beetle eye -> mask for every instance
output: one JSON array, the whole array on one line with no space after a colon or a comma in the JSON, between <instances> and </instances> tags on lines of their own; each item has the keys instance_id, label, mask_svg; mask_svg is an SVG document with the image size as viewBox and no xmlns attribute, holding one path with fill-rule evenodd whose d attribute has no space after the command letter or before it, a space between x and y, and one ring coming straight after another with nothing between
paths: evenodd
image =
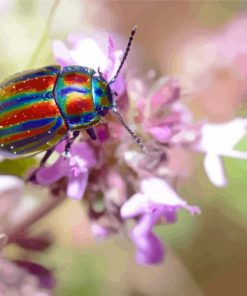
<instances>
[{"instance_id":1,"label":"beetle eye","mask_svg":"<svg viewBox=\"0 0 247 296\"><path fill-rule=\"evenodd\" d=\"M103 92L101 88L96 88L95 92L98 97L99 95L99 97L103 95Z\"/></svg>"}]
</instances>

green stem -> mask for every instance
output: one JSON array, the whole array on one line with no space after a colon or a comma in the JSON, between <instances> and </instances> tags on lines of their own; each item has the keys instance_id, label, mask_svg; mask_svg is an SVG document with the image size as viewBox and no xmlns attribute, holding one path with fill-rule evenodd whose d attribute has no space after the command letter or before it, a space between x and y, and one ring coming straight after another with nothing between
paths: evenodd
<instances>
[{"instance_id":1,"label":"green stem","mask_svg":"<svg viewBox=\"0 0 247 296\"><path fill-rule=\"evenodd\" d=\"M37 59L41 51L44 46L50 26L54 16L56 10L60 1L61 0L54 0L45 25L43 32L35 50L28 64L27 65L27 69L29 69L34 66L35 62Z\"/></svg>"},{"instance_id":2,"label":"green stem","mask_svg":"<svg viewBox=\"0 0 247 296\"><path fill-rule=\"evenodd\" d=\"M49 200L40 207L33 212L28 216L26 217L16 225L9 229L4 232L4 233L7 237L7 243L12 243L24 233L28 230L36 223L39 221L56 208L66 199L66 195L63 196L50 198Z\"/></svg>"}]
</instances>

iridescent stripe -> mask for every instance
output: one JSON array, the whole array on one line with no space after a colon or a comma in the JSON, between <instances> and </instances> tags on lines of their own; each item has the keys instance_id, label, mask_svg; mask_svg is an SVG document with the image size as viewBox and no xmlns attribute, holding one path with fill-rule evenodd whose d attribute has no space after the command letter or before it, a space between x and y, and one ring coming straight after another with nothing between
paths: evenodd
<instances>
[{"instance_id":1,"label":"iridescent stripe","mask_svg":"<svg viewBox=\"0 0 247 296\"><path fill-rule=\"evenodd\" d=\"M60 115L59 109L58 109L54 100L54 99L49 100L51 101L42 101L36 104L32 104L24 106L25 107L21 106L23 108L17 108L12 111L5 113L1 112L0 117L0 127L5 127L23 122L25 122L29 120L58 116Z\"/></svg>"},{"instance_id":2,"label":"iridescent stripe","mask_svg":"<svg viewBox=\"0 0 247 296\"><path fill-rule=\"evenodd\" d=\"M2 128L0 130L0 143L1 141L1 140L8 136L13 135L26 131L30 130L31 131L42 126L44 126L52 123L54 119L53 117L49 118L46 118L37 120L33 120L21 123L10 127Z\"/></svg>"},{"instance_id":3,"label":"iridescent stripe","mask_svg":"<svg viewBox=\"0 0 247 296\"><path fill-rule=\"evenodd\" d=\"M64 119L70 130L75 130L84 129L94 125L99 122L99 117L95 110L93 98L92 93L92 76L95 72L91 69L82 67L72 66L63 68L57 80L54 94L57 104Z\"/></svg>"},{"instance_id":4,"label":"iridescent stripe","mask_svg":"<svg viewBox=\"0 0 247 296\"><path fill-rule=\"evenodd\" d=\"M62 131L64 127L64 123L62 118L58 117L59 118L54 118L52 123L48 126L46 131L34 136L33 136L6 144L3 146L0 145L0 148L18 155L19 154L26 154L30 152L37 152L42 151L48 149L53 146L58 142L62 140L66 134L67 133L57 133L57 132L60 128Z\"/></svg>"},{"instance_id":5,"label":"iridescent stripe","mask_svg":"<svg viewBox=\"0 0 247 296\"><path fill-rule=\"evenodd\" d=\"M49 66L38 69L30 70L18 73L17 73L13 76L7 78L4 82L0 84L0 88L5 87L11 83L17 83L23 81L27 79L35 79L39 77L43 77L48 75L57 76L60 71L61 67L57 65L53 66Z\"/></svg>"},{"instance_id":6,"label":"iridescent stripe","mask_svg":"<svg viewBox=\"0 0 247 296\"><path fill-rule=\"evenodd\" d=\"M10 156L14 155L21 155L34 154L50 148L62 140L66 135L68 130L59 110L53 97L53 91L58 74L60 70L60 66L48 67L42 69L34 70L28 73L22 73L22 75L11 79L0 86L0 151L2 151Z\"/></svg>"},{"instance_id":7,"label":"iridescent stripe","mask_svg":"<svg viewBox=\"0 0 247 296\"><path fill-rule=\"evenodd\" d=\"M76 93L85 94L89 93L90 89L83 88L73 87L67 87L65 86L64 88L60 90L60 95L62 96L66 96L71 93L76 92Z\"/></svg>"},{"instance_id":8,"label":"iridescent stripe","mask_svg":"<svg viewBox=\"0 0 247 296\"><path fill-rule=\"evenodd\" d=\"M0 103L0 111L3 112L8 112L16 108L17 105L21 107L26 107L24 106L33 104L40 102L41 98L43 102L44 101L48 101L51 99L53 99L53 93L51 92L42 92L38 94L25 94L18 96L16 96L2 102L1 100Z\"/></svg>"}]
</instances>

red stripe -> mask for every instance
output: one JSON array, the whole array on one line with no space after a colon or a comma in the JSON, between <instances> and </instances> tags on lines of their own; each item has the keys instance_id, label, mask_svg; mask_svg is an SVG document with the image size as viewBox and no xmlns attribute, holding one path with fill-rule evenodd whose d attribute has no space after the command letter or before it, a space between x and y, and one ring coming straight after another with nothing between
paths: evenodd
<instances>
[{"instance_id":1,"label":"red stripe","mask_svg":"<svg viewBox=\"0 0 247 296\"><path fill-rule=\"evenodd\" d=\"M64 83L65 85L72 84L88 84L88 86L90 86L89 81L90 83L91 76L90 76L87 74L82 74L72 73L68 73L70 74L65 74L63 78L64 79Z\"/></svg>"},{"instance_id":2,"label":"red stripe","mask_svg":"<svg viewBox=\"0 0 247 296\"><path fill-rule=\"evenodd\" d=\"M19 140L25 139L29 137L35 136L49 130L51 128L46 126L47 127L37 128L33 130L28 131L24 131L24 132L13 135L6 138L1 139L1 143L6 143L14 141Z\"/></svg>"},{"instance_id":3,"label":"red stripe","mask_svg":"<svg viewBox=\"0 0 247 296\"><path fill-rule=\"evenodd\" d=\"M92 97L86 97L85 95L82 97L76 97L71 99L67 101L66 108L66 113L69 115L79 115L84 112L92 112L94 111L94 107L92 99Z\"/></svg>"},{"instance_id":4,"label":"red stripe","mask_svg":"<svg viewBox=\"0 0 247 296\"><path fill-rule=\"evenodd\" d=\"M47 75L48 76L44 76L30 79L9 85L4 89L1 91L5 90L5 97L18 94L18 93L23 92L34 92L44 91L53 88L54 85L56 80L57 76L53 76Z\"/></svg>"},{"instance_id":5,"label":"red stripe","mask_svg":"<svg viewBox=\"0 0 247 296\"><path fill-rule=\"evenodd\" d=\"M46 102L40 102L27 107L20 110L15 110L11 112L5 114L4 118L0 119L0 126L6 127L12 125L31 120L58 116L60 115L60 112L54 100Z\"/></svg>"}]
</instances>

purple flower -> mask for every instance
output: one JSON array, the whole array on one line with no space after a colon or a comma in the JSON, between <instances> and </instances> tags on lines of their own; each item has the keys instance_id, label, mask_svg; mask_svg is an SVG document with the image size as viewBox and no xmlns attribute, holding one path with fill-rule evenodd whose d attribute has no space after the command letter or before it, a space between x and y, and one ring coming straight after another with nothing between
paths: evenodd
<instances>
[{"instance_id":1,"label":"purple flower","mask_svg":"<svg viewBox=\"0 0 247 296\"><path fill-rule=\"evenodd\" d=\"M168 184L165 180L155 177L142 180L141 185L141 193L134 194L121 208L121 215L124 219L137 217L138 219L137 223L131 233L131 237L137 249L136 256L137 261L142 264L152 264L161 262L163 260L164 252L164 248L161 242L152 231L153 226L160 220L169 223L175 223L177 218L177 211L182 208L187 210L192 214L200 214L200 209L195 206L189 206L186 201L182 200Z\"/></svg>"},{"instance_id":2,"label":"purple flower","mask_svg":"<svg viewBox=\"0 0 247 296\"><path fill-rule=\"evenodd\" d=\"M89 67L97 71L98 67L106 80L109 81L113 76L116 72L120 64L122 58L123 52L120 50L116 50L114 42L110 36L108 39L108 47L107 52L103 51L101 46L97 41L98 36L93 36L87 37L81 34L69 34L67 40L68 46L60 40L55 40L53 43L53 51L55 59L60 65L64 66L77 65L82 66ZM122 73L120 73L115 83L110 87L120 95L125 91L125 85Z\"/></svg>"},{"instance_id":3,"label":"purple flower","mask_svg":"<svg viewBox=\"0 0 247 296\"><path fill-rule=\"evenodd\" d=\"M91 225L91 230L93 235L96 240L103 240L109 237L112 233L111 229L103 226L98 223L96 223L92 222Z\"/></svg>"},{"instance_id":4,"label":"purple flower","mask_svg":"<svg viewBox=\"0 0 247 296\"><path fill-rule=\"evenodd\" d=\"M137 102L140 113L138 119L147 133L151 135L153 139L159 143L176 146L189 145L195 141L196 141L199 135L199 126L192 123L192 113L179 101L181 90L177 80L170 77L162 77L147 89L143 82L137 80L132 86L133 96Z\"/></svg>"},{"instance_id":5,"label":"purple flower","mask_svg":"<svg viewBox=\"0 0 247 296\"><path fill-rule=\"evenodd\" d=\"M64 177L68 177L67 194L69 198L77 200L83 197L85 189L87 185L89 170L96 164L96 160L94 152L91 147L87 143L83 142L78 144L74 143L71 148L70 152L72 157L66 158L61 155L56 162L52 165L48 167L41 168L37 173L36 177L37 181L41 185L49 185L55 182ZM65 142L57 146L57 151L64 151Z\"/></svg>"}]
</instances>

